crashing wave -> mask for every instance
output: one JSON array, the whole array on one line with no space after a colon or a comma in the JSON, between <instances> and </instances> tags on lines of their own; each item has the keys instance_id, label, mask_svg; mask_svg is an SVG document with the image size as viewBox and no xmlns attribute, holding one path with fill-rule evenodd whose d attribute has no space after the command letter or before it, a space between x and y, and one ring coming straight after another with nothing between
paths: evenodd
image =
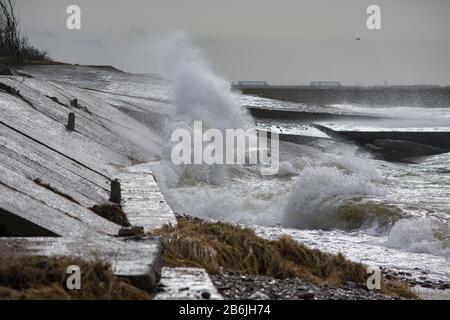
<instances>
[{"instance_id":1,"label":"crashing wave","mask_svg":"<svg viewBox=\"0 0 450 320\"><path fill-rule=\"evenodd\" d=\"M446 223L428 218L417 218L413 219L403 219L399 221L392 227L385 244L388 247L419 253L427 253L437 255L450 256L450 229L448 223Z\"/></svg>"},{"instance_id":2,"label":"crashing wave","mask_svg":"<svg viewBox=\"0 0 450 320\"><path fill-rule=\"evenodd\" d=\"M384 228L401 218L401 214L397 208L383 204L375 197L384 195L384 190L368 174L362 175L355 173L351 173L336 167L307 167L299 174L298 183L296 187L290 195L284 211L283 224L287 226L303 229L320 229L324 230L337 229L350 230L373 227Z\"/></svg>"}]
</instances>

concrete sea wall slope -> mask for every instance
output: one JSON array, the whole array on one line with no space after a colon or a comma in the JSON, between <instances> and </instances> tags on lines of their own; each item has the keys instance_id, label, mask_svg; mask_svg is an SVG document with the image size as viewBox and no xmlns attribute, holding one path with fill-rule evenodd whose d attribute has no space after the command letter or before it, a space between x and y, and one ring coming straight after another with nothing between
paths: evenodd
<instances>
[{"instance_id":1,"label":"concrete sea wall slope","mask_svg":"<svg viewBox=\"0 0 450 320\"><path fill-rule=\"evenodd\" d=\"M116 76L125 84L126 75L116 70L108 70L86 67L55 66L31 68L30 73L34 76L0 76L0 251L2 255L77 255L89 259L99 257L111 262L117 275L130 278L136 285L147 290L156 290L161 272L161 242L155 238L138 241L118 237L120 226L105 219L94 213L91 208L108 204L111 197L111 183L117 179L121 183L122 195L121 205L132 226L141 226L146 232L168 223L176 224L176 219L159 188L151 171L144 164L153 160L150 150L158 150L161 146L158 136L141 121L136 120L129 114L164 116L164 112L171 107L162 100L120 95L121 82L107 81ZM167 104L167 108L160 108L159 104Z\"/></svg>"}]
</instances>

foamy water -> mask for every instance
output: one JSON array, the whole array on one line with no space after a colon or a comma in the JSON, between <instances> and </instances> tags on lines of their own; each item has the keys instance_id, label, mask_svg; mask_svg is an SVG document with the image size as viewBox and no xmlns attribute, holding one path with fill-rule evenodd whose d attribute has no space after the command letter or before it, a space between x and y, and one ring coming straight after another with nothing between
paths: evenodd
<instances>
[{"instance_id":1,"label":"foamy water","mask_svg":"<svg viewBox=\"0 0 450 320\"><path fill-rule=\"evenodd\" d=\"M394 164L374 159L354 146L327 139L311 146L304 146L286 142L280 143L280 169L278 175L266 177L260 175L258 166L174 166L168 157L169 152L163 153L161 162L153 166L166 198L175 212L210 219L250 225L262 236L269 238L287 234L313 247L332 252L341 252L353 260L405 270L423 269L438 279L450 279L450 234L449 229L450 213L450 156L446 154L428 158L425 162L416 165ZM210 127L225 128L248 127L251 122L239 104L275 109L321 112L372 114L391 118L383 121L392 128L401 123L417 127L442 115L434 125L447 125L447 110L423 110L405 107L396 108L338 105L322 108L254 97L238 97L231 93L226 82L212 72L199 53L184 35L177 35L169 41L167 56L173 66L170 70L173 86L172 97L177 110L165 128L187 127L195 120L204 120ZM264 126L285 130L287 124L272 124L268 121ZM299 125L294 122L289 123L290 129L299 132Z\"/></svg>"}]
</instances>

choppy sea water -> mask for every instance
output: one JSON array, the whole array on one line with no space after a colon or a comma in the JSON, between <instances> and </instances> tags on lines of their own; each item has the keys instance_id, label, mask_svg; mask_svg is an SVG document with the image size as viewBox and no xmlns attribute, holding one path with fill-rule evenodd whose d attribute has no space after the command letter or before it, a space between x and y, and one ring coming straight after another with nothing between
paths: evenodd
<instances>
[{"instance_id":1,"label":"choppy sea water","mask_svg":"<svg viewBox=\"0 0 450 320\"><path fill-rule=\"evenodd\" d=\"M280 171L273 177L261 176L257 167L239 166L208 168L203 167L187 168L174 186L168 181L163 183L166 195L175 212L247 225L263 237L274 238L287 234L309 246L333 253L340 252L352 260L368 264L406 271L414 275L423 276L423 271L432 279L450 281L450 154L431 156L411 164L395 163L374 159L372 155L349 143L338 142L331 139L321 139L308 145L302 145L286 142L280 144ZM340 105L326 107L326 111L352 113L355 109L358 114L372 113L385 114L391 118L385 123L376 123L375 128L394 128L397 120L401 131L405 123L418 130L429 130L432 122L430 118L438 116L438 127L450 129L444 126L450 110L434 110L403 107L399 108ZM294 121L285 122L265 120L262 126L280 129L285 132L323 137L307 124ZM296 108L294 104L255 97L243 97L243 104L274 108ZM156 169L163 180L172 175L166 165ZM357 122L341 121L339 126L358 127ZM317 112L317 106L303 106L301 110ZM373 124L363 123L365 128ZM418 117L422 113L422 122Z\"/></svg>"}]
</instances>

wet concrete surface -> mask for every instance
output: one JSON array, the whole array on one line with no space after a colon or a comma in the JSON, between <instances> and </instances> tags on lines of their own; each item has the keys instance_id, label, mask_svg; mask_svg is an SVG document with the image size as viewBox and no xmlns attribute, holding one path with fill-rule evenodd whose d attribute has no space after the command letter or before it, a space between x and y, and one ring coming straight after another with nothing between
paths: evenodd
<instances>
[{"instance_id":1,"label":"wet concrete surface","mask_svg":"<svg viewBox=\"0 0 450 320\"><path fill-rule=\"evenodd\" d=\"M175 225L177 222L172 210L166 201L151 171L146 164L128 168L121 172L118 176L122 186L122 207L132 225L143 227L145 232L149 232L155 229L161 228L163 225L170 224Z\"/></svg>"},{"instance_id":2,"label":"wet concrete surface","mask_svg":"<svg viewBox=\"0 0 450 320\"><path fill-rule=\"evenodd\" d=\"M219 293L215 287L209 276L204 269L192 268L162 268L161 282L159 286L159 293L155 296L155 300L223 300L223 297Z\"/></svg>"},{"instance_id":3,"label":"wet concrete surface","mask_svg":"<svg viewBox=\"0 0 450 320\"><path fill-rule=\"evenodd\" d=\"M133 226L143 226L147 232L168 223L177 223L174 216L149 169L125 169L138 161L152 160L149 151L157 152L161 144L159 136L142 122L135 119L126 110L137 110L143 115L168 103L160 96L150 97L134 97L125 93L133 76L114 71L84 67L74 75L75 67L42 67L32 74L34 78L15 76L0 76L0 223L1 235L28 237L24 238L0 238L0 255L74 255L89 259L99 258L111 263L115 274L130 279L136 286L151 291L155 289L160 277L162 247L159 239L135 241L118 238L119 226L96 215L90 208L107 203L110 198L110 185L112 180L119 178L123 180L122 195L124 210ZM66 130L69 113L75 114L75 131ZM117 84L110 79L117 75Z\"/></svg>"}]
</instances>

